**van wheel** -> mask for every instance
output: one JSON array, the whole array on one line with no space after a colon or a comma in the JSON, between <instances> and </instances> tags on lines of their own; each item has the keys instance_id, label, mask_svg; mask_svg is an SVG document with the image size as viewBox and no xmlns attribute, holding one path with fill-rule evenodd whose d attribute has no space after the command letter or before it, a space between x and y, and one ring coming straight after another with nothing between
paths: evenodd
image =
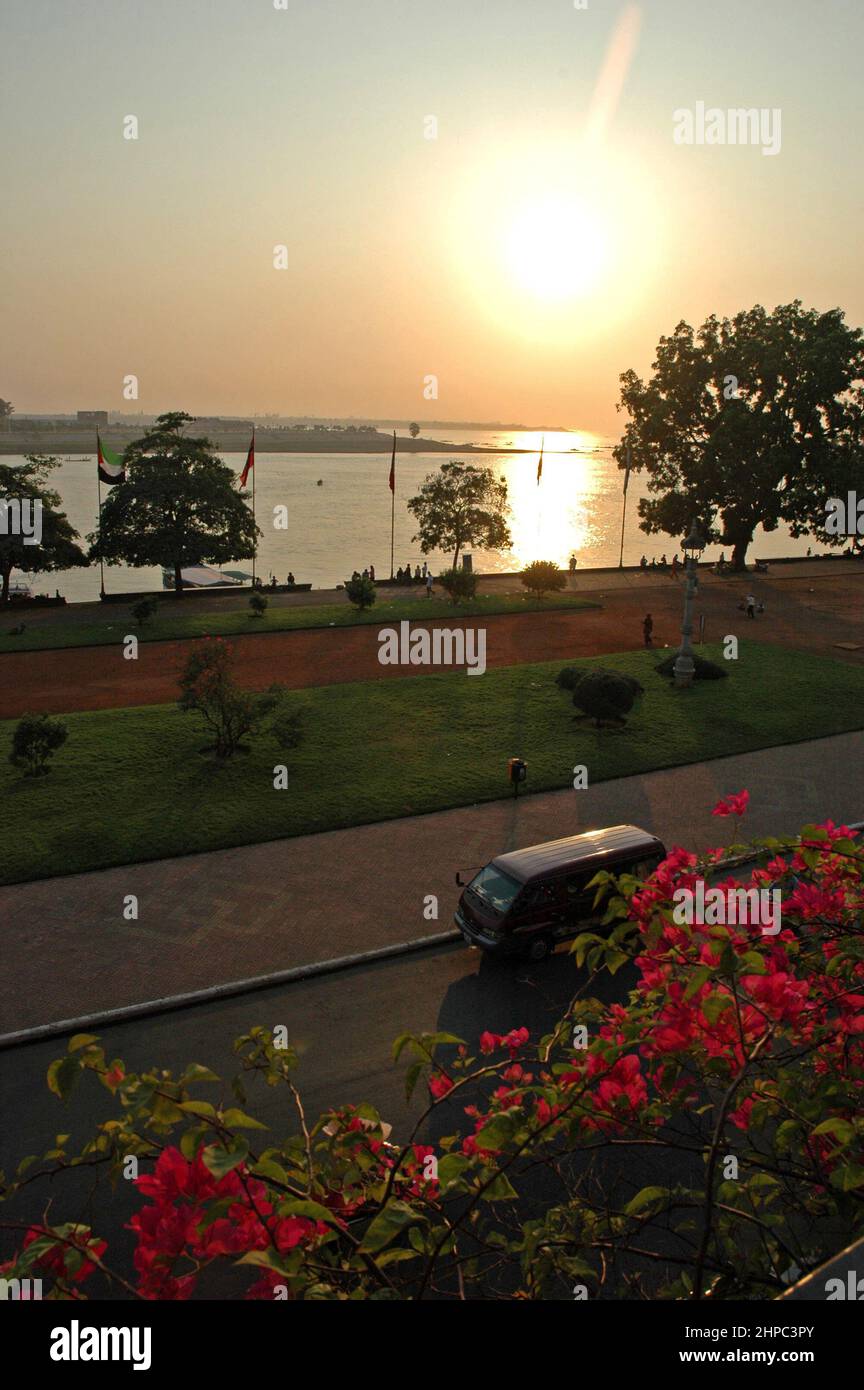
<instances>
[{"instance_id":1,"label":"van wheel","mask_svg":"<svg viewBox=\"0 0 864 1390\"><path fill-rule=\"evenodd\" d=\"M546 937L539 937L532 941L528 950L528 958L533 962L539 962L543 960L550 954L551 948L551 941Z\"/></svg>"}]
</instances>

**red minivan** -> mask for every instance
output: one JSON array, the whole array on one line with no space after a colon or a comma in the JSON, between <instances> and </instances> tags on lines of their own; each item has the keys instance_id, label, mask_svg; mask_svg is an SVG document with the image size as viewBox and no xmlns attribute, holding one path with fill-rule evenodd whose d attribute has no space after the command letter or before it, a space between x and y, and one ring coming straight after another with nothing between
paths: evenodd
<instances>
[{"instance_id":1,"label":"red minivan","mask_svg":"<svg viewBox=\"0 0 864 1390\"><path fill-rule=\"evenodd\" d=\"M667 854L659 838L633 825L619 825L605 829L590 831L500 855L488 863L464 888L454 920L468 943L498 954L526 956L535 961L543 959L558 942L575 937L593 920L595 890L587 887L598 870L647 877Z\"/></svg>"}]
</instances>

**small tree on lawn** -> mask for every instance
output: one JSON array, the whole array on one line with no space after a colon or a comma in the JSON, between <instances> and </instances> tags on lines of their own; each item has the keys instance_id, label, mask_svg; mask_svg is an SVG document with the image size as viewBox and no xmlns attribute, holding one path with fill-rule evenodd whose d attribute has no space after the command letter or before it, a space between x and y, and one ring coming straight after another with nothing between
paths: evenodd
<instances>
[{"instance_id":1,"label":"small tree on lawn","mask_svg":"<svg viewBox=\"0 0 864 1390\"><path fill-rule=\"evenodd\" d=\"M132 609L132 614L138 626L143 627L151 620L155 613L157 608L157 601L153 598L144 598L136 603Z\"/></svg>"},{"instance_id":2,"label":"small tree on lawn","mask_svg":"<svg viewBox=\"0 0 864 1390\"><path fill-rule=\"evenodd\" d=\"M25 766L25 776L47 775L49 768L46 763L68 739L68 729L65 724L44 714L25 714L20 720L13 733L12 749L9 759L14 765Z\"/></svg>"},{"instance_id":3,"label":"small tree on lawn","mask_svg":"<svg viewBox=\"0 0 864 1390\"><path fill-rule=\"evenodd\" d=\"M439 577L439 582L449 595L454 605L464 600L471 600L476 596L477 580L477 575L473 572L460 567L446 570Z\"/></svg>"},{"instance_id":4,"label":"small tree on lawn","mask_svg":"<svg viewBox=\"0 0 864 1390\"><path fill-rule=\"evenodd\" d=\"M521 582L524 587L539 598L546 592L558 592L564 589L566 582L566 575L554 562L542 561L535 561L525 567L521 574Z\"/></svg>"},{"instance_id":5,"label":"small tree on lawn","mask_svg":"<svg viewBox=\"0 0 864 1390\"><path fill-rule=\"evenodd\" d=\"M411 539L419 541L424 555L436 550L453 550L452 568L456 569L461 549L470 545L492 550L507 548L511 543L511 535L506 519L509 510L506 480L496 477L492 469L452 461L441 465L440 472L428 476L417 495L409 501L408 507L419 523L418 534Z\"/></svg>"},{"instance_id":6,"label":"small tree on lawn","mask_svg":"<svg viewBox=\"0 0 864 1390\"><path fill-rule=\"evenodd\" d=\"M637 682L615 672L597 669L586 672L579 680L573 689L572 699L575 706L595 721L595 726L599 728L605 722L623 725L640 689Z\"/></svg>"},{"instance_id":7,"label":"small tree on lawn","mask_svg":"<svg viewBox=\"0 0 864 1390\"><path fill-rule=\"evenodd\" d=\"M268 606L268 598L256 591L249 596L249 604L253 617L262 617Z\"/></svg>"},{"instance_id":8,"label":"small tree on lawn","mask_svg":"<svg viewBox=\"0 0 864 1390\"><path fill-rule=\"evenodd\" d=\"M179 706L185 712L198 712L215 737L213 748L218 759L227 759L244 746L244 739L256 733L267 720L282 747L295 746L300 742L299 715L286 713L284 687L275 683L266 692L258 693L243 690L236 684L231 673L232 649L222 638L207 638L192 649L180 681L181 695Z\"/></svg>"},{"instance_id":9,"label":"small tree on lawn","mask_svg":"<svg viewBox=\"0 0 864 1390\"><path fill-rule=\"evenodd\" d=\"M351 603L361 611L370 607L375 603L377 595L375 585L369 577L359 576L348 581L345 586L346 593Z\"/></svg>"}]
</instances>

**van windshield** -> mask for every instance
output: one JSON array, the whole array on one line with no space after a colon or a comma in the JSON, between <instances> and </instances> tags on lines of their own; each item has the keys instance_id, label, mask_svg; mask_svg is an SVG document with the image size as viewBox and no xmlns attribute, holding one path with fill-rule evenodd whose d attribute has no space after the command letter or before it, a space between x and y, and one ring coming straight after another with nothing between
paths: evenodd
<instances>
[{"instance_id":1,"label":"van windshield","mask_svg":"<svg viewBox=\"0 0 864 1390\"><path fill-rule=\"evenodd\" d=\"M489 907L498 913L506 913L522 887L521 883L496 869L491 865L487 865L470 883L469 888Z\"/></svg>"}]
</instances>

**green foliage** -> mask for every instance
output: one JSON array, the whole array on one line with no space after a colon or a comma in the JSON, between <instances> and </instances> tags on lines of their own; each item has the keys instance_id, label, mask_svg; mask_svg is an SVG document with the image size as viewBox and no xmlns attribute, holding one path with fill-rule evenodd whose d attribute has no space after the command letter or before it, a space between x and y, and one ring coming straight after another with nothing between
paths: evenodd
<instances>
[{"instance_id":1,"label":"green foliage","mask_svg":"<svg viewBox=\"0 0 864 1390\"><path fill-rule=\"evenodd\" d=\"M623 723L632 707L637 693L633 688L632 683L615 672L601 669L586 671L573 688L572 700L575 706L594 719L598 728L603 720Z\"/></svg>"},{"instance_id":2,"label":"green foliage","mask_svg":"<svg viewBox=\"0 0 864 1390\"><path fill-rule=\"evenodd\" d=\"M554 562L546 561L535 561L528 565L521 573L521 583L526 589L540 597L547 592L559 592L565 588L567 581L567 576Z\"/></svg>"},{"instance_id":3,"label":"green foliage","mask_svg":"<svg viewBox=\"0 0 864 1390\"><path fill-rule=\"evenodd\" d=\"M132 614L140 628L147 625L155 614L158 607L158 601L153 597L142 599L133 605L132 610Z\"/></svg>"},{"instance_id":4,"label":"green foliage","mask_svg":"<svg viewBox=\"0 0 864 1390\"><path fill-rule=\"evenodd\" d=\"M257 590L254 590L249 597L249 606L254 617L262 617L268 606L268 598Z\"/></svg>"},{"instance_id":5,"label":"green foliage","mask_svg":"<svg viewBox=\"0 0 864 1390\"><path fill-rule=\"evenodd\" d=\"M621 405L631 415L625 438L614 452L620 467L625 466L629 443L634 471L647 470L650 497L638 503L643 531L683 537L693 516L700 520L705 538L732 547L732 565L741 569L757 525L771 532L784 520L796 535L812 532L829 544L849 543L824 534L826 498L845 495L860 477L864 447L864 339L860 330L847 327L839 308L820 313L795 301L768 313L760 304L729 319L710 316L697 333L683 321L657 347L653 377L645 384L631 369L622 375Z\"/></svg>"},{"instance_id":6,"label":"green foliage","mask_svg":"<svg viewBox=\"0 0 864 1390\"><path fill-rule=\"evenodd\" d=\"M235 482L234 472L217 456L209 439L185 435L182 431L192 418L181 411L161 415L152 429L125 449L126 481L113 486L103 504L99 531L89 536L91 557L112 564L127 564L134 567L158 565L174 571L176 597L184 595L179 580L181 568L203 564L217 565L252 556L259 531Z\"/></svg>"},{"instance_id":7,"label":"green foliage","mask_svg":"<svg viewBox=\"0 0 864 1390\"><path fill-rule=\"evenodd\" d=\"M59 466L59 459L49 456L29 455L24 465L0 465L0 497L9 502L41 504L41 538L39 544L25 543L25 537L10 530L0 530L0 578L2 582L2 602L8 602L12 569L28 573L43 573L88 566L89 560L77 543L78 534L62 511L60 495L46 485L52 471Z\"/></svg>"},{"instance_id":8,"label":"green foliage","mask_svg":"<svg viewBox=\"0 0 864 1390\"><path fill-rule=\"evenodd\" d=\"M372 607L376 601L377 592L373 581L367 577L359 576L347 581L345 587L346 594L354 607L361 611Z\"/></svg>"},{"instance_id":9,"label":"green foliage","mask_svg":"<svg viewBox=\"0 0 864 1390\"><path fill-rule=\"evenodd\" d=\"M439 577L439 582L441 586L448 594L454 605L466 600L474 599L477 587L477 576L474 572L463 567L446 569Z\"/></svg>"},{"instance_id":10,"label":"green foliage","mask_svg":"<svg viewBox=\"0 0 864 1390\"><path fill-rule=\"evenodd\" d=\"M192 648L180 679L181 698L178 703L181 710L198 712L215 737L213 749L218 759L228 759L244 746L244 740L253 734L269 719L269 726L284 747L296 747L300 741L299 713L290 713L286 706L287 693L282 685L274 684L265 692L259 694L243 690L236 684L231 674L232 650L223 639L214 637Z\"/></svg>"},{"instance_id":11,"label":"green foliage","mask_svg":"<svg viewBox=\"0 0 864 1390\"><path fill-rule=\"evenodd\" d=\"M501 549L509 546L512 540L506 518L509 511L506 480L497 478L492 469L452 461L443 464L437 474L428 475L419 492L407 504L418 523L418 532L412 539L420 542L422 553L427 554L435 550L453 550L452 569L457 567L460 552L468 545L489 549Z\"/></svg>"},{"instance_id":12,"label":"green foliage","mask_svg":"<svg viewBox=\"0 0 864 1390\"><path fill-rule=\"evenodd\" d=\"M717 680L727 678L729 672L723 667L693 652L693 658L696 680ZM674 672L674 666L678 655L677 651L667 657L655 667L656 672L665 677L672 677Z\"/></svg>"},{"instance_id":13,"label":"green foliage","mask_svg":"<svg viewBox=\"0 0 864 1390\"><path fill-rule=\"evenodd\" d=\"M68 728L62 721L50 718L47 714L26 714L19 721L13 733L12 750L8 759L15 765L26 767L26 776L46 775L49 770L47 762L68 739Z\"/></svg>"}]
</instances>

